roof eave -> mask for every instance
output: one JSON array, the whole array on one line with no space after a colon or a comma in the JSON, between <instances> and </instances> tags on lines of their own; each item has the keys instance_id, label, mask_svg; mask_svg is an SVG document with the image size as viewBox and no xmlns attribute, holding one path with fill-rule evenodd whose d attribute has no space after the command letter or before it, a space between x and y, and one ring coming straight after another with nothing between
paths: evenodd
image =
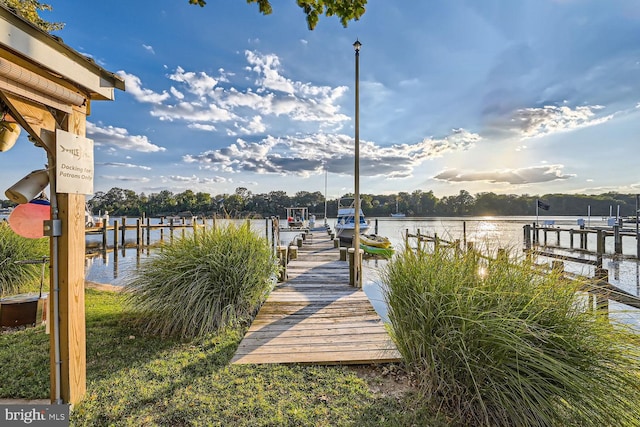
<instances>
[{"instance_id":1,"label":"roof eave","mask_svg":"<svg viewBox=\"0 0 640 427\"><path fill-rule=\"evenodd\" d=\"M107 70L98 65L91 59L81 54L69 46L63 43L60 38L49 34L6 8L0 5L0 47L3 47L46 70L53 75L66 81L86 93L91 100L114 100L114 89L125 90L124 80L118 75Z\"/></svg>"}]
</instances>

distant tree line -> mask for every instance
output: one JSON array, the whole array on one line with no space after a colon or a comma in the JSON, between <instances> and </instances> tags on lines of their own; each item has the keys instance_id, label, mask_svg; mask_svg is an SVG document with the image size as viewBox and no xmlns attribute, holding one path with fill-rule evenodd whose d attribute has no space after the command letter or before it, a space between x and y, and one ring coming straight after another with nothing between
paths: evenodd
<instances>
[{"instance_id":1,"label":"distant tree line","mask_svg":"<svg viewBox=\"0 0 640 427\"><path fill-rule=\"evenodd\" d=\"M535 215L537 199L550 206L549 211L539 210L540 216L586 216L589 208L593 216L608 216L611 211L615 216L619 208L621 216L635 215L636 194L621 194L613 192L595 195L569 194L521 195L484 192L473 195L463 189L456 195L439 198L430 191L415 190L411 193L406 192L384 195L361 194L362 208L368 217L386 217L397 210L411 217L456 216L518 216ZM166 190L148 195L120 188L113 188L106 192L98 192L87 202L94 214L107 212L116 216L152 216L189 215L210 216L214 214L238 218L284 216L286 207L308 207L310 213L322 218L324 214L324 196L320 191L313 192L301 191L292 196L283 191L254 194L246 188L238 187L233 194L213 194L188 190L176 194ZM327 200L327 216L336 217L338 199ZM0 207L8 207L13 205L9 200L0 200ZM352 197L354 194L346 194L342 197Z\"/></svg>"}]
</instances>

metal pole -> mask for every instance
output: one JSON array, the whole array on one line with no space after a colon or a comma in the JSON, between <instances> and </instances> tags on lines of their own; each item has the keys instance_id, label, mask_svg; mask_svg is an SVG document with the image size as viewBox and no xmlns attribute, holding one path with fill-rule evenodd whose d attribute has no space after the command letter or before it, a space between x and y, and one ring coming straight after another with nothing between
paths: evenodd
<instances>
[{"instance_id":1,"label":"metal pole","mask_svg":"<svg viewBox=\"0 0 640 427\"><path fill-rule=\"evenodd\" d=\"M325 174L324 203L324 223L325 227L326 227L328 223L327 218L327 179L328 171L326 163L326 159L324 164L325 170Z\"/></svg>"},{"instance_id":2,"label":"metal pole","mask_svg":"<svg viewBox=\"0 0 640 427\"><path fill-rule=\"evenodd\" d=\"M355 250L354 271L354 286L359 288L362 284L360 265L360 199L359 176L359 54L361 43L357 40L353 45L355 50L355 130L354 177L355 209L353 246Z\"/></svg>"}]
</instances>

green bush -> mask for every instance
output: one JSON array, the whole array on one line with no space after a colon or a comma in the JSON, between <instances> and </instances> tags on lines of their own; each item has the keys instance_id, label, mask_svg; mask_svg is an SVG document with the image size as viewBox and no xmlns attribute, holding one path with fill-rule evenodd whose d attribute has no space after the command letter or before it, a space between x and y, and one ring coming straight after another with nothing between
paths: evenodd
<instances>
[{"instance_id":1,"label":"green bush","mask_svg":"<svg viewBox=\"0 0 640 427\"><path fill-rule=\"evenodd\" d=\"M42 265L38 264L16 264L15 261L34 260L41 259L49 254L49 240L44 238L40 239L30 239L22 237L15 233L6 222L0 222L0 297L37 289L39 287L42 270ZM45 274L48 274L48 268L45 268Z\"/></svg>"},{"instance_id":2,"label":"green bush","mask_svg":"<svg viewBox=\"0 0 640 427\"><path fill-rule=\"evenodd\" d=\"M553 272L544 275L536 274L527 260L509 261L504 257L490 263L473 254L437 249L433 251L417 253L407 249L387 264L383 272L392 335L408 367L415 372L425 400L462 425L513 426L638 426L640 422L637 404L640 400L640 336L625 326L608 322L606 318L585 309L584 296L577 292L580 284L572 283Z\"/></svg>"},{"instance_id":3,"label":"green bush","mask_svg":"<svg viewBox=\"0 0 640 427\"><path fill-rule=\"evenodd\" d=\"M180 336L185 338L198 337L238 322L248 321L271 290L278 267L267 242L251 231L247 223L238 227L233 224L195 233L163 247L160 253L150 259L127 281L126 288L129 292L128 304L139 317L145 330L154 334Z\"/></svg>"}]
</instances>

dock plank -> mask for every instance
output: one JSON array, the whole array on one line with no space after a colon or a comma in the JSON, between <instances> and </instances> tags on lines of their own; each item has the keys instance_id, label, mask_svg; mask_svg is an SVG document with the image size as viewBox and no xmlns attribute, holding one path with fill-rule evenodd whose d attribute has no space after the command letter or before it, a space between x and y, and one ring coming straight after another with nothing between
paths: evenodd
<instances>
[{"instance_id":1,"label":"dock plank","mask_svg":"<svg viewBox=\"0 0 640 427\"><path fill-rule=\"evenodd\" d=\"M339 251L324 233L319 234L309 233L298 251L298 258L290 261L287 267L287 280L276 287L261 308L238 348L232 360L233 364L300 363L310 364L363 364L397 362L401 357L382 321L364 292L349 285L348 263L339 259Z\"/></svg>"}]
</instances>

